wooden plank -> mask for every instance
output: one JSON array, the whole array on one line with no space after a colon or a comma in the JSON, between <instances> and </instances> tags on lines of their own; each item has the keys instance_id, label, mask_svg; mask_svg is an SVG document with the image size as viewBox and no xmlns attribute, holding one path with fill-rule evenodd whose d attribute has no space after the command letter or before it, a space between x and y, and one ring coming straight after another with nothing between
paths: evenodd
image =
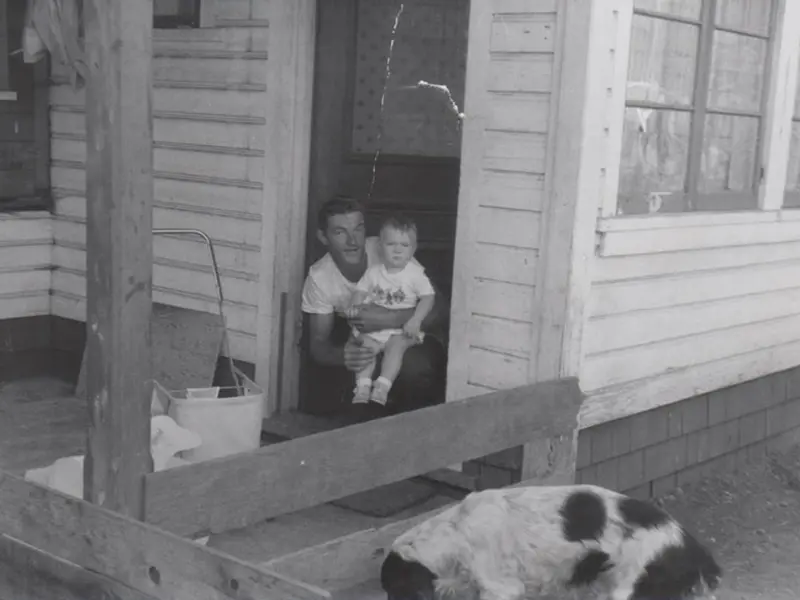
<instances>
[{"instance_id":1,"label":"wooden plank","mask_svg":"<svg viewBox=\"0 0 800 600\"><path fill-rule=\"evenodd\" d=\"M152 370L149 323L151 308L153 162L151 104L152 6L148 3L133 3L120 0L90 0L85 6L86 51L89 74L86 88L87 148L87 272L91 274L87 281L87 398L91 415L84 472L86 500L138 519L144 516L144 474L153 469L150 453L150 382Z\"/></svg>"},{"instance_id":2,"label":"wooden plank","mask_svg":"<svg viewBox=\"0 0 800 600\"><path fill-rule=\"evenodd\" d=\"M27 317L50 314L50 295L49 291L41 290L32 292L28 291L15 293L0 292L0 318L7 319Z\"/></svg>"},{"instance_id":3,"label":"wooden plank","mask_svg":"<svg viewBox=\"0 0 800 600\"><path fill-rule=\"evenodd\" d=\"M187 208L210 211L222 208L227 210L227 214L238 214L242 216L259 215L261 207L259 199L263 195L259 185L244 185L248 182L223 180L205 177L175 176L176 174L154 173L154 194L159 206L174 204L176 209ZM71 163L55 163L52 168L52 177L53 187L68 193L82 202L85 194L85 172L82 165ZM65 198L61 197L56 202L57 210ZM212 239L216 239L217 235L212 235Z\"/></svg>"},{"instance_id":4,"label":"wooden plank","mask_svg":"<svg viewBox=\"0 0 800 600\"><path fill-rule=\"evenodd\" d=\"M486 130L484 136L482 168L505 171L536 174L545 172L545 163L547 139L547 135L540 133L524 133Z\"/></svg>"},{"instance_id":5,"label":"wooden plank","mask_svg":"<svg viewBox=\"0 0 800 600\"><path fill-rule=\"evenodd\" d=\"M506 282L500 282L489 279L481 279L475 278L470 291L471 299L471 314L477 314L520 321L532 321L532 300L535 290L532 286L514 284Z\"/></svg>"},{"instance_id":6,"label":"wooden plank","mask_svg":"<svg viewBox=\"0 0 800 600\"><path fill-rule=\"evenodd\" d=\"M682 251L657 254L598 258L593 278L593 284L617 282L656 277L695 273L741 267L750 267L755 268L762 264L788 261L800 255L800 241L781 243Z\"/></svg>"},{"instance_id":7,"label":"wooden plank","mask_svg":"<svg viewBox=\"0 0 800 600\"><path fill-rule=\"evenodd\" d=\"M241 244L253 248L257 248L260 237L261 224L258 219L251 215L231 213L215 213L211 211L198 210L190 205L179 205L175 203L158 203L153 208L153 226L159 228L184 228L189 227L199 229L208 233L214 242L226 242L230 245L235 244ZM67 208L67 204L81 209L86 206L84 198L72 196L65 198L61 198L56 201L56 214L60 216L64 215L81 222L84 217L75 215L84 212Z\"/></svg>"},{"instance_id":8,"label":"wooden plank","mask_svg":"<svg viewBox=\"0 0 800 600\"><path fill-rule=\"evenodd\" d=\"M553 53L538 53L536 54L521 54L513 55L503 54L493 55L488 65L488 77L487 90L494 92L543 92L548 93L552 91L553 62L554 58Z\"/></svg>"},{"instance_id":9,"label":"wooden plank","mask_svg":"<svg viewBox=\"0 0 800 600\"><path fill-rule=\"evenodd\" d=\"M495 207L540 212L543 206L544 175L537 173L518 173L498 171L479 171L480 194L478 202L479 206Z\"/></svg>"},{"instance_id":10,"label":"wooden plank","mask_svg":"<svg viewBox=\"0 0 800 600\"><path fill-rule=\"evenodd\" d=\"M35 270L23 267L19 270L11 270L1 273L2 281L2 293L6 294L10 294L35 291L40 292L49 289L50 269L41 265Z\"/></svg>"},{"instance_id":11,"label":"wooden plank","mask_svg":"<svg viewBox=\"0 0 800 600\"><path fill-rule=\"evenodd\" d=\"M584 356L588 357L597 354L656 343L661 341L731 328L797 314L800 310L800 286L790 289L738 296L683 306L666 307L651 311L633 311L596 319L590 319L586 326L583 343Z\"/></svg>"},{"instance_id":12,"label":"wooden plank","mask_svg":"<svg viewBox=\"0 0 800 600\"><path fill-rule=\"evenodd\" d=\"M533 286L535 282L535 276L538 258L538 250L528 249L511 246L479 243L473 267L474 277L479 278L488 278L498 281Z\"/></svg>"},{"instance_id":13,"label":"wooden plank","mask_svg":"<svg viewBox=\"0 0 800 600\"><path fill-rule=\"evenodd\" d=\"M761 163L764 170L758 186L759 206L762 210L778 210L782 207L788 166L788 157L791 143L792 121L798 77L798 64L800 60L800 28L797 24L800 20L800 4L789 0L776 0L778 4L775 22L777 26L773 34L770 73L767 92L763 100L763 105L766 109L763 125L764 137L761 149Z\"/></svg>"},{"instance_id":14,"label":"wooden plank","mask_svg":"<svg viewBox=\"0 0 800 600\"><path fill-rule=\"evenodd\" d=\"M469 351L468 368L468 383L480 385L494 389L509 389L528 384L527 372L529 363L529 353L522 353L504 352L471 346Z\"/></svg>"},{"instance_id":15,"label":"wooden plank","mask_svg":"<svg viewBox=\"0 0 800 600\"><path fill-rule=\"evenodd\" d=\"M607 80L610 84L610 93L606 94L604 116L604 170L605 176L602 183L600 203L600 215L605 216L614 216L617 211L617 199L619 187L619 175L622 156L623 130L625 118L625 104L627 93L629 56L633 17L634 0L619 0L618 2L604 4L602 18L607 35L604 54L606 58L603 65Z\"/></svg>"},{"instance_id":16,"label":"wooden plank","mask_svg":"<svg viewBox=\"0 0 800 600\"><path fill-rule=\"evenodd\" d=\"M235 89L203 89L155 87L153 91L153 110L165 112L182 112L215 115L265 117L266 104L264 92ZM85 100L83 90L73 90L68 84L58 83L50 87L50 104L78 107L84 106Z\"/></svg>"},{"instance_id":17,"label":"wooden plank","mask_svg":"<svg viewBox=\"0 0 800 600\"><path fill-rule=\"evenodd\" d=\"M0 534L0 598L19 600L55 599L62 600L85 600L89 598L102 598L106 600L153 600L152 596L137 591L112 579L92 572L43 552L10 537Z\"/></svg>"},{"instance_id":18,"label":"wooden plank","mask_svg":"<svg viewBox=\"0 0 800 600\"><path fill-rule=\"evenodd\" d=\"M541 217L539 213L528 211L512 210L501 208L478 207L476 211L476 217L482 225L476 233L476 242L511 245L521 248L534 249L539 249Z\"/></svg>"},{"instance_id":19,"label":"wooden plank","mask_svg":"<svg viewBox=\"0 0 800 600\"><path fill-rule=\"evenodd\" d=\"M694 227L682 227L608 232L603 234L598 256L627 256L712 248L726 248L770 243L789 242L800 239L800 220L784 220L777 222L759 222L756 217L753 222L710 226L701 229Z\"/></svg>"},{"instance_id":20,"label":"wooden plank","mask_svg":"<svg viewBox=\"0 0 800 600\"><path fill-rule=\"evenodd\" d=\"M313 506L507 448L534 439L572 432L582 397L576 379L569 379L498 392L455 403L448 403L265 447L253 453L196 464L147 475L147 521L185 535L206 531L222 531L248 525L269 517ZM414 432L414 444L408 444L408 432Z\"/></svg>"},{"instance_id":21,"label":"wooden plank","mask_svg":"<svg viewBox=\"0 0 800 600\"><path fill-rule=\"evenodd\" d=\"M242 562L230 556L168 533L146 524L0 471L0 532L37 549L158 599L191 598L195 600L278 598L310 600L329 597L326 592Z\"/></svg>"},{"instance_id":22,"label":"wooden plank","mask_svg":"<svg viewBox=\"0 0 800 600\"><path fill-rule=\"evenodd\" d=\"M483 168L484 156L483 142L489 109L488 101L489 97L483 75L472 76L487 73L490 60L490 49L492 12L488 2L475 2L470 4L468 31L464 112L461 135L462 141L458 195L458 204L454 250L448 356L446 379L446 402L464 397L464 389L468 382L469 329L472 312L474 279L473 269L474 259L477 254L476 235L480 228L476 214L487 189Z\"/></svg>"},{"instance_id":23,"label":"wooden plank","mask_svg":"<svg viewBox=\"0 0 800 600\"><path fill-rule=\"evenodd\" d=\"M470 338L472 345L497 352L506 352L523 357L528 356L530 351L530 342L532 335L532 323L523 321L513 321L505 319L474 314L470 324Z\"/></svg>"},{"instance_id":24,"label":"wooden plank","mask_svg":"<svg viewBox=\"0 0 800 600\"><path fill-rule=\"evenodd\" d=\"M183 113L171 114L155 113L153 122L154 126L153 133L154 145L164 142L194 145L202 145L255 150L264 150L266 143L261 126L258 122L247 122L251 119L221 118L214 119ZM85 135L85 118L83 112L72 110L63 110L62 107L54 106L51 113L51 127L54 134ZM0 140L3 134L0 128Z\"/></svg>"},{"instance_id":25,"label":"wooden plank","mask_svg":"<svg viewBox=\"0 0 800 600\"><path fill-rule=\"evenodd\" d=\"M213 177L257 183L264 183L264 159L257 155L262 153L255 150L229 154L202 146L176 147L162 148L157 145L153 150L154 169L159 172L178 173L206 177ZM86 165L86 140L55 137L51 140L52 160ZM252 157L247 154L257 154Z\"/></svg>"},{"instance_id":26,"label":"wooden plank","mask_svg":"<svg viewBox=\"0 0 800 600\"><path fill-rule=\"evenodd\" d=\"M49 100L49 69L51 62L49 55L47 55L33 66L34 86L33 114L34 118L34 139L37 152L37 159L35 167L35 188L38 193L51 195L50 172L51 155L50 151Z\"/></svg>"},{"instance_id":27,"label":"wooden plank","mask_svg":"<svg viewBox=\"0 0 800 600\"><path fill-rule=\"evenodd\" d=\"M82 296L66 292L61 287L61 279L57 270L53 273L52 308L52 314L68 319L86 322L86 300ZM234 359L254 363L256 355L256 335L254 331L246 331L229 328L230 354ZM199 310L213 314L215 305L211 302L205 302L194 299L167 294L154 291L153 301L192 310ZM235 310L226 309L225 314L229 322L236 322L239 316ZM244 319L248 317L240 317Z\"/></svg>"},{"instance_id":28,"label":"wooden plank","mask_svg":"<svg viewBox=\"0 0 800 600\"><path fill-rule=\"evenodd\" d=\"M316 585L332 591L345 590L365 581L372 579L380 572L381 565L393 541L404 532L451 507L451 504L407 519L400 520L378 528L370 528L270 560L262 565L277 573Z\"/></svg>"},{"instance_id":29,"label":"wooden plank","mask_svg":"<svg viewBox=\"0 0 800 600\"><path fill-rule=\"evenodd\" d=\"M705 272L597 285L592 289L592 317L625 313L638 310L657 309L746 295L791 289L795 287L800 276L800 261L795 259L785 261Z\"/></svg>"},{"instance_id":30,"label":"wooden plank","mask_svg":"<svg viewBox=\"0 0 800 600\"><path fill-rule=\"evenodd\" d=\"M586 357L581 373L581 380L587 389L597 389L655 376L669 371L688 368L693 365L749 353L792 342L800 337L800 314L796 313L760 322L753 322L723 330L712 331L633 348Z\"/></svg>"},{"instance_id":31,"label":"wooden plank","mask_svg":"<svg viewBox=\"0 0 800 600\"><path fill-rule=\"evenodd\" d=\"M580 413L580 428L584 429L614 420L620 419L696 396L796 367L797 357L800 352L800 341L793 340L788 343L759 349L755 351L691 366L687 368L664 372L657 376L603 389L594 390L585 386L589 395Z\"/></svg>"},{"instance_id":32,"label":"wooden plank","mask_svg":"<svg viewBox=\"0 0 800 600\"><path fill-rule=\"evenodd\" d=\"M53 232L51 219L47 213L23 213L21 214L0 214L0 239L4 242L23 242L31 240L35 240L52 239Z\"/></svg>"},{"instance_id":33,"label":"wooden plank","mask_svg":"<svg viewBox=\"0 0 800 600\"><path fill-rule=\"evenodd\" d=\"M550 94L492 93L489 104L489 110L487 122L487 128L505 131L512 131L532 133L547 133L550 109Z\"/></svg>"},{"instance_id":34,"label":"wooden plank","mask_svg":"<svg viewBox=\"0 0 800 600\"><path fill-rule=\"evenodd\" d=\"M495 15L491 27L491 34L490 51L495 52L553 52L555 44L555 16L552 12L548 14L531 14Z\"/></svg>"},{"instance_id":35,"label":"wooden plank","mask_svg":"<svg viewBox=\"0 0 800 600\"><path fill-rule=\"evenodd\" d=\"M262 269L259 275L258 308L258 343L256 363L256 382L265 387L267 400L265 415L280 407L295 408L299 402L300 350L299 340L302 326L301 297L304 275L303 271L309 195L309 167L310 161L317 3L313 0L275 0L269 7L270 22L276 25L270 29L268 83L270 90L268 119L264 131L269 149L264 158L264 188L261 237Z\"/></svg>"}]
</instances>

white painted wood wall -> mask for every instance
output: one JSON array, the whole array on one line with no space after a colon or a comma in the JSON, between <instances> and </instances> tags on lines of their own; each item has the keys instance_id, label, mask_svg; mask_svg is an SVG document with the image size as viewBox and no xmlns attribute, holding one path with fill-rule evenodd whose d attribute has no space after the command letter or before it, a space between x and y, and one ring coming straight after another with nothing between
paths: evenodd
<instances>
[{"instance_id":1,"label":"white painted wood wall","mask_svg":"<svg viewBox=\"0 0 800 600\"><path fill-rule=\"evenodd\" d=\"M264 179L265 115L269 100L267 90L267 0L221 0L215 3L217 27L188 30L156 30L154 37L154 166L155 172L154 228L195 228L205 231L214 240L226 298L225 311L231 335L232 357L256 363L256 341ZM85 321L85 132L83 91L74 91L57 72L51 89L52 183L57 199L53 227L52 315ZM214 281L205 247L199 241L158 236L154 240L154 301L217 313Z\"/></svg>"},{"instance_id":2,"label":"white painted wood wall","mask_svg":"<svg viewBox=\"0 0 800 600\"><path fill-rule=\"evenodd\" d=\"M52 221L48 212L28 212L16 214L0 214L0 319L8 319L50 314L50 269L52 261L53 243L53 234Z\"/></svg>"},{"instance_id":3,"label":"white painted wood wall","mask_svg":"<svg viewBox=\"0 0 800 600\"><path fill-rule=\"evenodd\" d=\"M455 400L492 390L526 385L536 339L534 310L536 273L542 215L556 31L556 0L472 0L471 8L465 108L467 116L463 133L461 177L454 272L448 378L448 400Z\"/></svg>"},{"instance_id":4,"label":"white painted wood wall","mask_svg":"<svg viewBox=\"0 0 800 600\"><path fill-rule=\"evenodd\" d=\"M592 396L582 411L582 427L618 418L800 365L800 210L780 210L788 148L786 133L791 117L800 44L798 6L787 0L783 45L791 50L775 54L778 77L773 83L770 96L780 99L768 114L769 137L765 152L766 176L760 204L764 210L733 213L702 213L598 219L598 250L591 269L592 283L582 344L581 387ZM609 134L600 165L609 177L599 199L598 211L608 216L613 213L621 131L621 104L624 100L625 71L606 74ZM608 48L625 65L627 50L614 45L627 34L608 26ZM631 0L623 0L615 7L624 13ZM630 22L620 18L616 25L629 28Z\"/></svg>"}]
</instances>

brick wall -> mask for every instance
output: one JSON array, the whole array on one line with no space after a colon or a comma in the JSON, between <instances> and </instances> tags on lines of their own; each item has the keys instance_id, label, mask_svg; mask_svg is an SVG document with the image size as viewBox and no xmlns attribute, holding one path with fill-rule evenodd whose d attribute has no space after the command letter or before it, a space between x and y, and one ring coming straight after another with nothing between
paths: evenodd
<instances>
[{"instance_id":1,"label":"brick wall","mask_svg":"<svg viewBox=\"0 0 800 600\"><path fill-rule=\"evenodd\" d=\"M771 449L782 449L800 441L800 367L694 397L674 404L584 430L580 433L577 462L577 482L601 485L639 497L657 496L684 484L722 470L731 469ZM464 466L467 473L480 475L483 487L506 486L516 480L520 457L518 448L472 461Z\"/></svg>"}]
</instances>

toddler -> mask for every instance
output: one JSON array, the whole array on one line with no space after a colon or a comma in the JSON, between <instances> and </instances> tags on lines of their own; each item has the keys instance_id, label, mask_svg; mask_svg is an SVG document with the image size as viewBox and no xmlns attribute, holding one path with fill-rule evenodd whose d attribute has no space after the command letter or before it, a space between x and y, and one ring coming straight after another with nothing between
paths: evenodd
<instances>
[{"instance_id":1,"label":"toddler","mask_svg":"<svg viewBox=\"0 0 800 600\"><path fill-rule=\"evenodd\" d=\"M365 403L370 400L385 405L392 385L400 370L405 351L410 347L423 341L424 335L421 331L422 322L434 306L434 289L422 266L413 259L417 243L417 229L413 221L405 217L395 216L386 220L382 225L379 238L381 262L368 268L356 287L350 308L345 312L349 318L356 317L364 304L371 303L390 309L404 309L415 308L414 314L401 329L386 329L362 334L353 328L353 335L361 338L364 344L383 354L380 376L372 383L372 376L375 366L375 359L356 375L356 382L353 403Z\"/></svg>"}]
</instances>

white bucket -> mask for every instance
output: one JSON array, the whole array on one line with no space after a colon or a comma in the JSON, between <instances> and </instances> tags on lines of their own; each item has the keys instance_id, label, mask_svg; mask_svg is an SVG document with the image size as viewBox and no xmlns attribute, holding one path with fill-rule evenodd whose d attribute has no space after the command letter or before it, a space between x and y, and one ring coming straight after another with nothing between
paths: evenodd
<instances>
[{"instance_id":1,"label":"white bucket","mask_svg":"<svg viewBox=\"0 0 800 600\"><path fill-rule=\"evenodd\" d=\"M235 454L257 450L260 446L264 399L264 391L241 372L237 372L241 389L238 395L219 397L219 391L235 390L235 388L206 388L186 390L179 392L166 391L169 398L169 415L182 427L198 434L202 439L202 444L197 448L183 452L182 457L191 462L198 462Z\"/></svg>"}]
</instances>

